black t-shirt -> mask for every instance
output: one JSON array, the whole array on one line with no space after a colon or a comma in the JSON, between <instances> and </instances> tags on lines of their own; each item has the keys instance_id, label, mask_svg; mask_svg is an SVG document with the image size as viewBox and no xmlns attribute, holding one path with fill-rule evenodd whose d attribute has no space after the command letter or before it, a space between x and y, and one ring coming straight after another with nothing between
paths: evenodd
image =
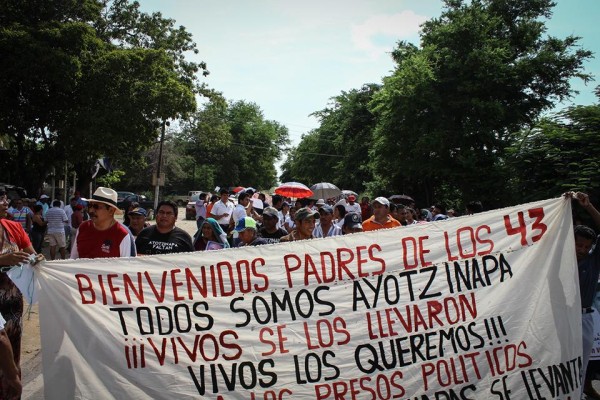
<instances>
[{"instance_id":1,"label":"black t-shirt","mask_svg":"<svg viewBox=\"0 0 600 400\"><path fill-rule=\"evenodd\" d=\"M163 234L158 231L155 225L143 229L138 235L135 242L138 254L148 255L159 254L167 254L185 252L190 252L194 251L191 237L187 232L180 228L176 227L171 231L169 233Z\"/></svg>"},{"instance_id":2,"label":"black t-shirt","mask_svg":"<svg viewBox=\"0 0 600 400\"><path fill-rule=\"evenodd\" d=\"M261 227L258 231L258 236L261 237L266 240L267 243L277 243L279 242L281 237L288 235L287 231L281 228L279 228L273 233L268 233L264 227Z\"/></svg>"},{"instance_id":3,"label":"black t-shirt","mask_svg":"<svg viewBox=\"0 0 600 400\"><path fill-rule=\"evenodd\" d=\"M245 242L240 242L237 247L253 246L264 245L268 244L268 242L264 239L260 237L256 237L255 240L248 244L243 243Z\"/></svg>"}]
</instances>

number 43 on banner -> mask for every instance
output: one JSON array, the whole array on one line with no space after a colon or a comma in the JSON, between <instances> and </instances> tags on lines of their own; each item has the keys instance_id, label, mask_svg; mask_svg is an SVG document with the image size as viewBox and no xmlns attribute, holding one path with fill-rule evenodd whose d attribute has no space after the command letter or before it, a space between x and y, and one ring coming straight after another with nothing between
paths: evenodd
<instances>
[{"instance_id":1,"label":"number 43 on banner","mask_svg":"<svg viewBox=\"0 0 600 400\"><path fill-rule=\"evenodd\" d=\"M529 244L528 239L528 235L531 235L531 244L539 241L547 230L547 225L542 222L544 216L544 212L543 208L534 208L527 211L527 213L529 220L529 224L533 220L529 232L528 229L528 224L525 219L525 214L522 210L517 213L517 225L513 226L510 215L504 215L504 224L508 235L520 235L521 245L526 246Z\"/></svg>"}]
</instances>

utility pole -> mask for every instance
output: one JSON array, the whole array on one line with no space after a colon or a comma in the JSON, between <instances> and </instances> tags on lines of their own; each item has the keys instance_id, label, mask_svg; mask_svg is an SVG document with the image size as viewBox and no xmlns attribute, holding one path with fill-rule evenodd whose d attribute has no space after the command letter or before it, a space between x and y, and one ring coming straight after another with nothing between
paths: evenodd
<instances>
[{"instance_id":1,"label":"utility pole","mask_svg":"<svg viewBox=\"0 0 600 400\"><path fill-rule=\"evenodd\" d=\"M166 122L163 118L162 124L160 141L159 146L159 154L156 172L156 182L154 198L154 209L156 210L158 204L160 185L161 168L162 160L163 145L165 133L166 126Z\"/></svg>"}]
</instances>

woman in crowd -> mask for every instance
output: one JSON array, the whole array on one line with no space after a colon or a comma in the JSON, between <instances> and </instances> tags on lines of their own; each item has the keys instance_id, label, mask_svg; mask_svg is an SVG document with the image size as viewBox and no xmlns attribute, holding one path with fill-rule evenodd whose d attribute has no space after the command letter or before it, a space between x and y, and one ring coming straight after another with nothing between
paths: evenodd
<instances>
[{"instance_id":1,"label":"woman in crowd","mask_svg":"<svg viewBox=\"0 0 600 400\"><path fill-rule=\"evenodd\" d=\"M418 223L416 211L413 208L407 207L405 209L407 213L406 215L406 219L407 225L411 225L416 224Z\"/></svg>"},{"instance_id":2,"label":"woman in crowd","mask_svg":"<svg viewBox=\"0 0 600 400\"><path fill-rule=\"evenodd\" d=\"M31 239L33 247L36 253L42 253L42 247L47 225L47 221L44 220L43 215L43 207L40 205L35 205L33 209L34 214L33 215L32 220Z\"/></svg>"},{"instance_id":3,"label":"woman in crowd","mask_svg":"<svg viewBox=\"0 0 600 400\"><path fill-rule=\"evenodd\" d=\"M28 236L22 226L18 223L7 219L8 200L5 192L0 192L0 268L19 265L20 263L28 261L30 254L36 254ZM20 367L21 340L23 325L22 326L23 297L21 293L4 271L0 272L0 313L6 320L4 329L12 345L15 366ZM3 377L0 371L0 394L3 393L2 383Z\"/></svg>"},{"instance_id":4,"label":"woman in crowd","mask_svg":"<svg viewBox=\"0 0 600 400\"><path fill-rule=\"evenodd\" d=\"M201 251L222 248L230 248L229 244L227 240L227 236L215 219L211 218L206 218L199 229L194 236L193 240L194 242L194 249L197 251ZM209 242L217 243L213 248Z\"/></svg>"},{"instance_id":5,"label":"woman in crowd","mask_svg":"<svg viewBox=\"0 0 600 400\"><path fill-rule=\"evenodd\" d=\"M286 218L283 226L285 230L289 233L291 233L296 226L295 223L295 215L297 210L295 207L291 207L293 208L290 208L289 212Z\"/></svg>"},{"instance_id":6,"label":"woman in crowd","mask_svg":"<svg viewBox=\"0 0 600 400\"><path fill-rule=\"evenodd\" d=\"M283 227L289 215L290 208L290 204L284 201L282 204L281 211L279 211L279 220L281 227Z\"/></svg>"},{"instance_id":7,"label":"woman in crowd","mask_svg":"<svg viewBox=\"0 0 600 400\"><path fill-rule=\"evenodd\" d=\"M334 206L333 223L342 229L344 222L344 218L346 214L346 209L344 204L340 203Z\"/></svg>"}]
</instances>

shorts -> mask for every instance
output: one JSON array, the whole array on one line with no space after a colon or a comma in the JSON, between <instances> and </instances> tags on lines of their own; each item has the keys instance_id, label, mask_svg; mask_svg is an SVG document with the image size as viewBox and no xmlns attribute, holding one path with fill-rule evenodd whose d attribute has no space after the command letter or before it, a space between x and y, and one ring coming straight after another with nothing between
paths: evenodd
<instances>
[{"instance_id":1,"label":"shorts","mask_svg":"<svg viewBox=\"0 0 600 400\"><path fill-rule=\"evenodd\" d=\"M60 248L62 248L66 247L66 241L64 232L54 232L50 233L51 232L47 233L49 243L50 247L57 246Z\"/></svg>"}]
</instances>

